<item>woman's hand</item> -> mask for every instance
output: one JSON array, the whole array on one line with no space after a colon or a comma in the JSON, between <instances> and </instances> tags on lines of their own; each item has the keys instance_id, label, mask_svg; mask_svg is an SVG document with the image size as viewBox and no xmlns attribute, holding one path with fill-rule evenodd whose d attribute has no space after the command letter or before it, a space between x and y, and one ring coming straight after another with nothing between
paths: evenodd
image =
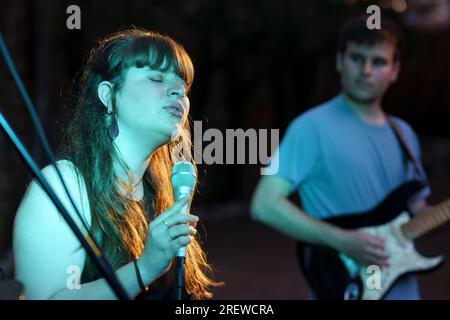
<instances>
[{"instance_id":1,"label":"woman's hand","mask_svg":"<svg viewBox=\"0 0 450 320\"><path fill-rule=\"evenodd\" d=\"M187 245L192 241L191 237L197 233L194 227L199 217L192 215L183 213L182 209L188 202L190 198L186 197L174 203L174 205L166 211L162 213L150 223L148 235L145 243L145 247L139 259L139 264L143 275L149 275L148 279L155 279L164 273L168 271L172 259L179 249ZM147 277L143 276L144 280Z\"/></svg>"}]
</instances>

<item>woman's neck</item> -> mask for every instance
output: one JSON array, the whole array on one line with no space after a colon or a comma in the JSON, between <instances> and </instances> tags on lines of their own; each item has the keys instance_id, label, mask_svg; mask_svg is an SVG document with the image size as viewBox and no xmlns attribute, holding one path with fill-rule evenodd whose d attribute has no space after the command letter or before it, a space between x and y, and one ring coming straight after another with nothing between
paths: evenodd
<instances>
[{"instance_id":1,"label":"woman's neck","mask_svg":"<svg viewBox=\"0 0 450 320\"><path fill-rule=\"evenodd\" d=\"M127 165L128 173L120 164L116 163L114 165L115 172L122 181L131 187L130 196L135 200L141 200L143 196L143 185L142 181L145 173L149 165L152 153L159 147L159 145L150 143L143 138L139 138L123 129L122 129L114 140L114 144L122 161Z\"/></svg>"}]
</instances>

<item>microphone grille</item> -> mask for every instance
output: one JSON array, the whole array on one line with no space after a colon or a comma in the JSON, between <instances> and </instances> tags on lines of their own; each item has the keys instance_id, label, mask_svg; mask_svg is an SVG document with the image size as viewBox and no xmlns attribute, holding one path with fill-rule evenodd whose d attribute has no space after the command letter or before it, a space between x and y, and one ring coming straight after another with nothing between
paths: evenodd
<instances>
[{"instance_id":1,"label":"microphone grille","mask_svg":"<svg viewBox=\"0 0 450 320\"><path fill-rule=\"evenodd\" d=\"M176 187L180 186L189 187L193 189L196 183L197 178L196 173L195 167L191 162L185 161L181 161L175 163L172 168L171 178L172 186Z\"/></svg>"}]
</instances>

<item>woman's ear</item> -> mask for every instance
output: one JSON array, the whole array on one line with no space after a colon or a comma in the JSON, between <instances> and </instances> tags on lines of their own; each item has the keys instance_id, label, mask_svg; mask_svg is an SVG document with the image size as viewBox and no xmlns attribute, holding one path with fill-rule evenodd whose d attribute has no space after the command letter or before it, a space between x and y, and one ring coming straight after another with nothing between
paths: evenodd
<instances>
[{"instance_id":1,"label":"woman's ear","mask_svg":"<svg viewBox=\"0 0 450 320\"><path fill-rule=\"evenodd\" d=\"M112 97L113 85L111 82L107 81L102 81L98 86L97 93L100 100L103 104L108 110L108 112L112 112Z\"/></svg>"}]
</instances>

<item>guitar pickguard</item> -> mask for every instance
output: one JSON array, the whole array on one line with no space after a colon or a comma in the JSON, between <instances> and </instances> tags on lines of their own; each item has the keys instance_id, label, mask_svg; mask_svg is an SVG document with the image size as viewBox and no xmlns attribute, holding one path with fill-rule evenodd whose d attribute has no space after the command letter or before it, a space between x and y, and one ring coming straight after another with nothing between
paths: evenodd
<instances>
[{"instance_id":1,"label":"guitar pickguard","mask_svg":"<svg viewBox=\"0 0 450 320\"><path fill-rule=\"evenodd\" d=\"M361 228L360 231L385 239L385 251L390 256L388 268L381 268L377 266L360 267L351 259L341 253L341 258L350 274L355 276L359 273L363 284L362 295L362 300L377 300L383 298L394 284L398 278L407 273L423 271L431 269L437 266L443 261L443 257L436 257L430 258L420 255L415 249L413 242L403 236L400 227L410 220L407 212L403 212L390 222L381 226Z\"/></svg>"}]
</instances>

